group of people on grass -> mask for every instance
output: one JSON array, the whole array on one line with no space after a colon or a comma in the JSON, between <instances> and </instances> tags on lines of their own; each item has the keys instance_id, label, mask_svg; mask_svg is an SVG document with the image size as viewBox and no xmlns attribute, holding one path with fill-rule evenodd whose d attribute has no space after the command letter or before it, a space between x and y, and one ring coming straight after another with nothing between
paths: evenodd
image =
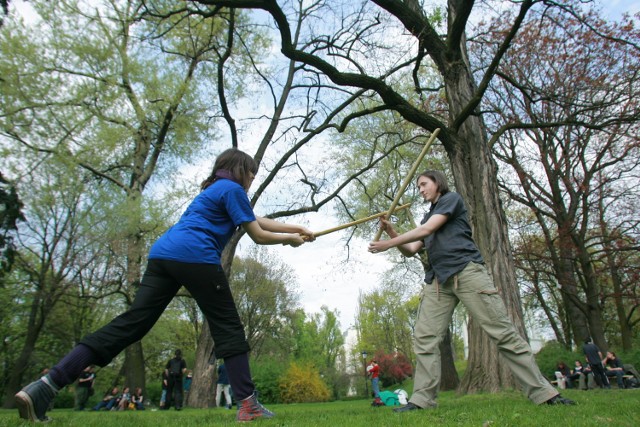
<instances>
[{"instance_id":1,"label":"group of people on grass","mask_svg":"<svg viewBox=\"0 0 640 427\"><path fill-rule=\"evenodd\" d=\"M190 389L192 378L192 372L186 370L186 363L182 356L181 350L176 350L175 355L167 364L162 373L162 390L159 407L162 411L173 407L177 410L181 409ZM130 387L126 387L121 391L118 387L114 387L103 395L102 400L92 407L92 411L109 410L144 410L145 406L142 388L137 387L134 393L130 393ZM90 394L85 391L92 387L96 377L92 366L86 368L80 376L76 385L76 410L83 410ZM225 398L225 408L231 409L232 403L228 378L225 366L222 362L218 367L217 372L216 404L220 407L223 394Z\"/></svg>"},{"instance_id":2,"label":"group of people on grass","mask_svg":"<svg viewBox=\"0 0 640 427\"><path fill-rule=\"evenodd\" d=\"M76 380L88 365L105 366L125 348L145 336L183 285L198 304L208 323L218 358L224 359L231 388L238 403L237 421L248 421L275 416L258 401L249 367L249 346L221 261L222 251L234 233L241 228L255 243L268 245L281 244L296 247L315 240L313 232L303 226L287 224L255 215L247 193L258 171L258 165L252 157L233 147L217 157L211 173L201 184L201 190L176 224L157 240L150 250L146 269L131 307L102 328L85 337L44 376L23 388L15 397L20 417L32 421L47 421L46 410L58 391ZM575 403L561 396L540 372L529 345L517 331L507 313L504 303L487 271L484 260L473 239L466 208L461 195L449 190L445 175L438 171L426 171L417 178L418 192L431 206L418 227L400 235L388 219L382 218L379 225L390 239L371 242L368 249L373 255L396 247L404 256L411 257L421 250L426 250L429 262L414 332L416 361L413 394L407 404L394 410L404 412L436 407L441 372L439 345L446 332L456 306L461 302L494 342L527 397L535 404L569 405Z\"/></svg>"},{"instance_id":3,"label":"group of people on grass","mask_svg":"<svg viewBox=\"0 0 640 427\"><path fill-rule=\"evenodd\" d=\"M603 357L602 353L595 343L593 343L590 337L586 337L583 347L586 362L585 366L580 360L575 360L573 369L571 369L562 361L557 363L555 374L559 387L564 388L574 388L576 380L578 381L578 388L582 390L594 389L595 387L611 389L610 378L615 378L619 389L629 388L625 382L625 369L624 365L614 352L610 351Z\"/></svg>"},{"instance_id":4,"label":"group of people on grass","mask_svg":"<svg viewBox=\"0 0 640 427\"><path fill-rule=\"evenodd\" d=\"M113 411L117 410L121 411L129 409L132 410L145 410L142 388L137 387L132 395L130 392L130 387L125 387L121 393L118 387L113 387L109 392L105 393L101 401L92 408L93 411L99 411L103 409Z\"/></svg>"}]
</instances>

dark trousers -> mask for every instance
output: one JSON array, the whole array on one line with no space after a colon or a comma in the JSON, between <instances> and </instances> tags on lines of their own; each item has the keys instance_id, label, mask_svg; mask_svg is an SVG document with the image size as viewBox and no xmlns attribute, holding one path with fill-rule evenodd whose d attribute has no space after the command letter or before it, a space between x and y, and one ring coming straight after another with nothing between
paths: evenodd
<instances>
[{"instance_id":1,"label":"dark trousers","mask_svg":"<svg viewBox=\"0 0 640 427\"><path fill-rule=\"evenodd\" d=\"M624 377L624 371L620 370L606 370L606 373L607 377L616 377L618 388L623 389L625 388L623 375Z\"/></svg>"},{"instance_id":2,"label":"dark trousers","mask_svg":"<svg viewBox=\"0 0 640 427\"><path fill-rule=\"evenodd\" d=\"M76 387L75 404L75 410L84 410L87 402L89 398L89 387L85 387L78 386Z\"/></svg>"},{"instance_id":3,"label":"dark trousers","mask_svg":"<svg viewBox=\"0 0 640 427\"><path fill-rule=\"evenodd\" d=\"M594 364L590 364L591 370L594 376L597 385L603 388L610 388L610 384L606 375L605 370L601 363L596 363Z\"/></svg>"},{"instance_id":4,"label":"dark trousers","mask_svg":"<svg viewBox=\"0 0 640 427\"><path fill-rule=\"evenodd\" d=\"M128 310L94 333L83 338L81 343L93 349L99 358L97 365L105 366L126 347L142 339L153 326L183 284L194 298L208 322L212 336L216 346L216 354L220 359L248 352L249 348L228 282L220 265L184 263L173 261L150 259L134 301Z\"/></svg>"},{"instance_id":5,"label":"dark trousers","mask_svg":"<svg viewBox=\"0 0 640 427\"><path fill-rule=\"evenodd\" d=\"M153 326L183 284L197 303L208 323L215 346L216 355L229 361L227 368L230 382L238 399L243 399L253 394L254 386L250 373L248 358L249 347L226 276L220 265L186 263L164 260L150 259L135 298L129 310L113 319L110 323L93 333L83 338L79 344L51 370L56 372L57 386L65 386L78 377L84 368L90 364L105 366L117 355L128 346L142 339ZM183 387L176 387L181 395ZM91 354L86 354L83 348L87 349Z\"/></svg>"},{"instance_id":6,"label":"dark trousers","mask_svg":"<svg viewBox=\"0 0 640 427\"><path fill-rule=\"evenodd\" d=\"M167 396L166 400L165 409L169 409L173 405L177 409L182 408L183 402L183 386L182 375L176 375L170 374L168 379L167 392Z\"/></svg>"}]
</instances>

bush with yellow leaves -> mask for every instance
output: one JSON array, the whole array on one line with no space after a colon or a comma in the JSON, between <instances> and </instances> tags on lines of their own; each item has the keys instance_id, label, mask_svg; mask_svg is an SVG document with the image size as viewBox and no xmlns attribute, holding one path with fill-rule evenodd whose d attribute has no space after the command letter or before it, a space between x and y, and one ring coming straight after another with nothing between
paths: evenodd
<instances>
[{"instance_id":1,"label":"bush with yellow leaves","mask_svg":"<svg viewBox=\"0 0 640 427\"><path fill-rule=\"evenodd\" d=\"M317 370L312 365L299 365L293 362L285 373L280 379L279 384L281 402L286 403L327 402L330 397L330 390L321 378Z\"/></svg>"}]
</instances>

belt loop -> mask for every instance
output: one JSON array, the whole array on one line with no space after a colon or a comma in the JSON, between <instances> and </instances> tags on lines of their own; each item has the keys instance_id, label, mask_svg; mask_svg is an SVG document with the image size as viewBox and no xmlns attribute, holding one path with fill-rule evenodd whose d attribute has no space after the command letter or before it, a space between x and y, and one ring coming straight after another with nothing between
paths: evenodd
<instances>
[{"instance_id":1,"label":"belt loop","mask_svg":"<svg viewBox=\"0 0 640 427\"><path fill-rule=\"evenodd\" d=\"M439 301L439 282L437 278L438 277L434 277L436 289L437 300Z\"/></svg>"},{"instance_id":2,"label":"belt loop","mask_svg":"<svg viewBox=\"0 0 640 427\"><path fill-rule=\"evenodd\" d=\"M454 288L457 292L458 286L458 274L454 275Z\"/></svg>"}]
</instances>

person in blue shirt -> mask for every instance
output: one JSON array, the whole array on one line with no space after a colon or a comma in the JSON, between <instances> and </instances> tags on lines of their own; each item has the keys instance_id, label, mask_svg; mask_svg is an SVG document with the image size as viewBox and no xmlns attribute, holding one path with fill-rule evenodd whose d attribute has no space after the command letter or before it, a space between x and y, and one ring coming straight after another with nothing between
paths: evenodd
<instances>
[{"instance_id":1,"label":"person in blue shirt","mask_svg":"<svg viewBox=\"0 0 640 427\"><path fill-rule=\"evenodd\" d=\"M461 301L472 317L498 346L500 353L528 398L536 404L573 405L573 401L562 397L540 372L530 347L514 326L506 311L505 305L487 271L482 257L473 239L465 205L460 194L450 191L444 174L439 171L426 171L417 178L417 185L421 196L432 205L418 227L399 235L388 220L381 218L380 226L388 235L390 239L370 242L369 253L380 253L396 246L404 256L411 257L424 248L427 252L429 265L425 270L425 281L414 331L414 344L416 356L416 370L414 376L414 390L408 404L393 410L399 413L436 407L441 374L439 345L448 329L455 308Z\"/></svg>"},{"instance_id":2,"label":"person in blue shirt","mask_svg":"<svg viewBox=\"0 0 640 427\"><path fill-rule=\"evenodd\" d=\"M177 223L158 239L150 250L147 267L132 305L128 310L97 331L85 337L42 378L24 387L15 397L20 417L35 422L48 420L46 410L58 391L75 380L87 366L94 364L104 366L129 345L142 339L155 323L181 287L185 287L196 301L209 325L218 357L224 358L231 386L239 403L237 417L238 421L249 421L259 417L269 418L274 415L257 401L249 368L248 353L250 349L225 273L221 266L221 254L226 244L237 229L241 226L254 242L265 245L280 244L296 247L314 239L313 233L305 227L287 224L255 215L247 194L259 167L251 156L232 147L217 157L210 176L201 184L201 191L190 204Z\"/></svg>"}]
</instances>

